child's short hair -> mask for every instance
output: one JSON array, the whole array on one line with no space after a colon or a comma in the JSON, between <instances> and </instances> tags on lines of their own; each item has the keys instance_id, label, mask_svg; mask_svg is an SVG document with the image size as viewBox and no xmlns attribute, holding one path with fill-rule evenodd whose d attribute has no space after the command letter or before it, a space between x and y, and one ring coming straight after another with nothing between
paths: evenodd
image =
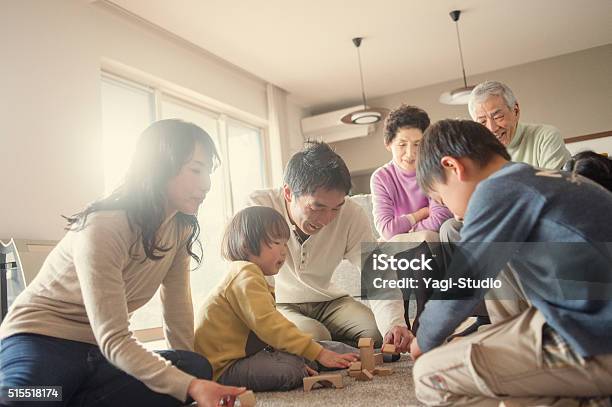
<instances>
[{"instance_id":1,"label":"child's short hair","mask_svg":"<svg viewBox=\"0 0 612 407\"><path fill-rule=\"evenodd\" d=\"M403 104L390 112L385 121L384 130L384 141L387 145L391 143L396 136L399 130L403 128L413 128L420 129L423 133L430 124L430 119L427 113L418 107Z\"/></svg>"},{"instance_id":2,"label":"child's short hair","mask_svg":"<svg viewBox=\"0 0 612 407\"><path fill-rule=\"evenodd\" d=\"M433 184L437 182L446 183L444 168L441 163L441 159L446 156L457 158L467 157L480 166L486 166L497 154L507 160L511 159L504 145L484 126L474 121L445 119L431 125L426 131L419 147L417 166L417 181L422 190L426 193L433 191Z\"/></svg>"},{"instance_id":3,"label":"child's short hair","mask_svg":"<svg viewBox=\"0 0 612 407\"><path fill-rule=\"evenodd\" d=\"M273 240L278 239L288 240L290 235L290 231L286 221L280 213L274 209L262 206L252 206L244 209L235 214L235 215L226 228L222 243L222 256L229 261L247 261L249 255L259 256L261 252L261 242L271 246Z\"/></svg>"}]
</instances>

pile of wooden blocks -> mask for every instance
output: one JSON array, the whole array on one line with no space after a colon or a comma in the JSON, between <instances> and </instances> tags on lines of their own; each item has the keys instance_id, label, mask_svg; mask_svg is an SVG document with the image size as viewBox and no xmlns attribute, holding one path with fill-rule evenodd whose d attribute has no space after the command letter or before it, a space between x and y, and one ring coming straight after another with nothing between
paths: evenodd
<instances>
[{"instance_id":1,"label":"pile of wooden blocks","mask_svg":"<svg viewBox=\"0 0 612 407\"><path fill-rule=\"evenodd\" d=\"M372 380L375 375L382 376L390 375L393 373L391 369L382 367L383 363L383 354L392 354L396 353L394 345L386 344L381 348L381 353L374 353L374 341L370 338L361 338L358 344L360 355L360 361L351 363L348 372L349 376L354 378L359 381L367 381ZM311 390L315 384L319 384L324 387L334 387L338 389L343 387L342 375L338 374L323 374L303 378L304 391L307 392Z\"/></svg>"},{"instance_id":2,"label":"pile of wooden blocks","mask_svg":"<svg viewBox=\"0 0 612 407\"><path fill-rule=\"evenodd\" d=\"M358 345L360 352L360 362L353 362L349 368L349 376L353 377L357 380L362 381L367 381L372 380L375 375L384 376L392 374L392 369L381 367L383 364L383 354L387 353L390 354L395 353L395 346L390 344L384 344L381 350L382 353L374 353L374 341L370 338L360 338Z\"/></svg>"}]
</instances>

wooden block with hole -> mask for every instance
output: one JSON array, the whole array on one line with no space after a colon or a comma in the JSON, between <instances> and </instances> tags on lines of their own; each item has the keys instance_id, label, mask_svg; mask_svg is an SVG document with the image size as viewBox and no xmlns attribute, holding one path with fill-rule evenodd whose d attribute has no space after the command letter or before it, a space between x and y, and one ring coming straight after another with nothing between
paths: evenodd
<instances>
[{"instance_id":1,"label":"wooden block with hole","mask_svg":"<svg viewBox=\"0 0 612 407\"><path fill-rule=\"evenodd\" d=\"M243 393L237 396L237 400L240 401L240 407L254 407L256 404L256 399L254 394L252 390L248 390Z\"/></svg>"},{"instance_id":2,"label":"wooden block with hole","mask_svg":"<svg viewBox=\"0 0 612 407\"><path fill-rule=\"evenodd\" d=\"M303 383L304 391L308 392L313 389L313 386L318 383L323 387L334 387L337 389L343 388L343 382L341 374L320 374L322 375L317 375L303 378Z\"/></svg>"},{"instance_id":3,"label":"wooden block with hole","mask_svg":"<svg viewBox=\"0 0 612 407\"><path fill-rule=\"evenodd\" d=\"M363 369L358 376L354 377L359 381L371 381L373 378L374 377L370 371Z\"/></svg>"},{"instance_id":4,"label":"wooden block with hole","mask_svg":"<svg viewBox=\"0 0 612 407\"><path fill-rule=\"evenodd\" d=\"M383 376L387 376L392 374L393 372L390 368L376 367L373 372L375 374L373 375Z\"/></svg>"},{"instance_id":5,"label":"wooden block with hole","mask_svg":"<svg viewBox=\"0 0 612 407\"><path fill-rule=\"evenodd\" d=\"M396 353L395 345L391 344L384 344L382 348L381 347L381 352L385 354L392 354Z\"/></svg>"},{"instance_id":6,"label":"wooden block with hole","mask_svg":"<svg viewBox=\"0 0 612 407\"><path fill-rule=\"evenodd\" d=\"M360 338L358 342L358 348L367 347L372 347L373 349L374 343L374 342L372 338Z\"/></svg>"},{"instance_id":7,"label":"wooden block with hole","mask_svg":"<svg viewBox=\"0 0 612 407\"><path fill-rule=\"evenodd\" d=\"M381 353L375 353L374 356L374 361L376 366L378 366L383 365L384 361L383 354Z\"/></svg>"}]
</instances>

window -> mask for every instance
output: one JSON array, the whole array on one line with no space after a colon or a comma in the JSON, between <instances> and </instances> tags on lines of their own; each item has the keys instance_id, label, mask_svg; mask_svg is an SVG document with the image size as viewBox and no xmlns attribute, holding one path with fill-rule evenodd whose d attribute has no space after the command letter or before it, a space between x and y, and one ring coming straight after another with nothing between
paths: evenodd
<instances>
[{"instance_id":1,"label":"window","mask_svg":"<svg viewBox=\"0 0 612 407\"><path fill-rule=\"evenodd\" d=\"M260 133L258 129L250 127L238 122L230 121L227 126L228 130L228 150L232 152L232 156L229 160L229 165L230 177L232 185L232 193L233 207L238 208L242 207L246 201L250 193L255 189L261 188L264 184L264 169L263 162L260 158L263 154Z\"/></svg>"},{"instance_id":2,"label":"window","mask_svg":"<svg viewBox=\"0 0 612 407\"><path fill-rule=\"evenodd\" d=\"M262 130L256 127L211 110L172 94L168 91L144 86L104 73L102 77L102 114L105 162L105 183L106 193L110 192L118 185L130 162L136 140L142 131L152 122L159 119L179 118L197 124L209 134L217 147L222 164L211 176L211 189L199 211L198 217L201 229L200 238L203 248L203 261L199 268L191 272L192 297L196 310L226 272L227 265L220 257L220 246L224 228L231 215L243 206L249 193L254 190L266 187L265 158ZM131 329L136 330L161 327L161 300L157 295L143 307L134 313L131 320Z\"/></svg>"},{"instance_id":3,"label":"window","mask_svg":"<svg viewBox=\"0 0 612 407\"><path fill-rule=\"evenodd\" d=\"M154 96L152 89L118 80L103 77L101 89L104 156L105 193L110 192L120 184L122 176L126 173L137 139L134 135L138 135L155 119Z\"/></svg>"}]
</instances>

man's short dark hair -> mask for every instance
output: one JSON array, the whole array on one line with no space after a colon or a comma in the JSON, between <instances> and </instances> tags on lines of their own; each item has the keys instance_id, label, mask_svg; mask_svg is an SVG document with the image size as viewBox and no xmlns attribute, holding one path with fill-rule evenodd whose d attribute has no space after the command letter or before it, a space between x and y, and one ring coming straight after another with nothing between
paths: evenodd
<instances>
[{"instance_id":1,"label":"man's short dark hair","mask_svg":"<svg viewBox=\"0 0 612 407\"><path fill-rule=\"evenodd\" d=\"M385 144L390 144L396 136L399 131L404 128L413 128L420 129L423 133L430 124L430 119L427 113L419 107L402 104L401 106L391 111L385 120L384 137Z\"/></svg>"},{"instance_id":2,"label":"man's short dark hair","mask_svg":"<svg viewBox=\"0 0 612 407\"><path fill-rule=\"evenodd\" d=\"M511 159L505 147L486 127L477 122L465 120L452 120L448 119L439 121L427 129L420 143L417 162L417 180L422 190L426 193L433 191L433 183L446 183L445 173L440 160L446 156L457 158L469 158L481 167L487 165L497 154L507 160Z\"/></svg>"},{"instance_id":3,"label":"man's short dark hair","mask_svg":"<svg viewBox=\"0 0 612 407\"><path fill-rule=\"evenodd\" d=\"M329 190L336 190L341 191L348 195L351 188L351 177L348 169L345 163L341 157L333 151L329 145L323 142L308 141L302 151L295 153L288 162L285 172L284 181L289 187L295 196L310 195L314 194L317 189L321 188Z\"/></svg>"}]
</instances>

